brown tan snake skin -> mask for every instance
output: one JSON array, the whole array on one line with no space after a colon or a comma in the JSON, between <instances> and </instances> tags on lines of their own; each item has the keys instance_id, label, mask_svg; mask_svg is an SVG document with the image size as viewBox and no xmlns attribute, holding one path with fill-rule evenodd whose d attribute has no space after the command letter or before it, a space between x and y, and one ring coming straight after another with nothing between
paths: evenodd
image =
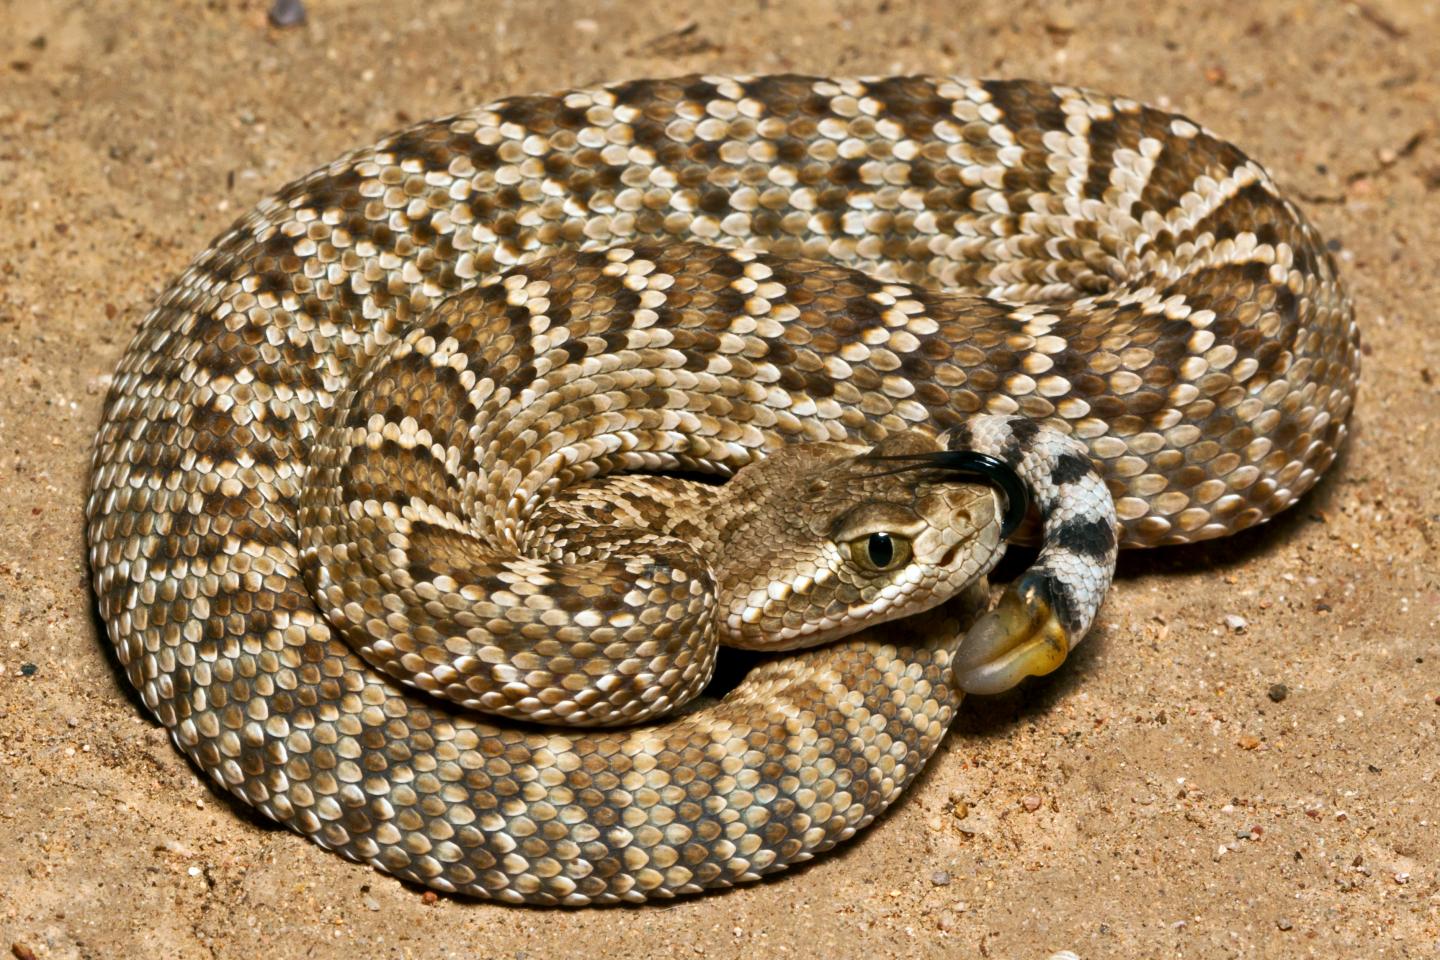
<instances>
[{"instance_id":1,"label":"brown tan snake skin","mask_svg":"<svg viewBox=\"0 0 1440 960\"><path fill-rule=\"evenodd\" d=\"M640 81L550 96L516 97L400 132L283 187L216 240L157 301L119 365L98 435L87 515L94 584L110 637L131 681L186 754L226 790L325 847L431 887L509 901L567 905L640 900L733 885L811 858L864 828L900 794L939 744L962 696L1054 667L1090 624L1119 545L1137 547L1219 537L1269 519L1311 487L1341 447L1359 370L1353 313L1320 237L1257 164L1188 120L1122 99L1038 83L937 78L846 80L787 76ZM1010 464L1033 489L1042 519L1040 559L967 639L952 606L878 628L907 589L937 602L988 571L999 551L997 493L865 451L888 437L881 452L980 449ZM761 555L780 535L741 533L737 574L687 554L707 524L687 503L711 490L638 470L763 476L793 450L809 458L784 524L815 535L805 560ZM849 619L862 633L759 665L724 700L664 718L708 680L713 657L686 634L772 621L789 647L821 619ZM711 591L764 568L780 578L738 588L762 606L730 608ZM619 729L567 729L530 720L648 721ZM902 506L871 504L869 483L900 485ZM753 479L742 504L764 502L770 482ZM824 588L820 614L787 612ZM809 521L831 496L841 520ZM612 672L608 656L644 661Z\"/></svg>"}]
</instances>

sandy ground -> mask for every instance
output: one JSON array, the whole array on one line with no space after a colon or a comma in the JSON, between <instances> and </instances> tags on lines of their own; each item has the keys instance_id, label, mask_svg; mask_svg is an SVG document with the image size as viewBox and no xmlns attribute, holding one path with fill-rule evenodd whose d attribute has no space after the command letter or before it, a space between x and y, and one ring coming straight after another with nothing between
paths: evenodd
<instances>
[{"instance_id":1,"label":"sandy ground","mask_svg":"<svg viewBox=\"0 0 1440 960\"><path fill-rule=\"evenodd\" d=\"M255 0L196 3L0 0L0 552L0 947L19 957L794 957L968 956L1030 958L1069 948L1083 957L1432 957L1440 953L1440 790L1436 783L1440 708L1440 503L1432 489L1440 467L1436 247L1440 237L1440 6L1434 3L1215 3L1207 13L1143 13L1116 2L736 2L704 9L658 0L588 4L312 0L308 27L277 32ZM1366 338L1364 385L1348 454L1314 494L1283 519L1232 542L1128 557L1095 632L1060 674L999 699L971 702L925 776L887 818L819 864L743 890L661 906L563 913L433 898L259 821L203 784L125 688L93 615L80 522L90 446L107 376L159 286L262 193L388 128L513 92L692 71L954 72L1047 78L1119 91L1186 112L1244 146L1300 196L1337 251L1359 307Z\"/></svg>"}]
</instances>

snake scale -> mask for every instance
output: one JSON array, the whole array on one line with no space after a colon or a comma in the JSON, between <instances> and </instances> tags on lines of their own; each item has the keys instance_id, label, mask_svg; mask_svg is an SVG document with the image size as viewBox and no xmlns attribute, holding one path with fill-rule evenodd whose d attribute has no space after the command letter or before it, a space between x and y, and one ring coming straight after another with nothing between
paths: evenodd
<instances>
[{"instance_id":1,"label":"snake scale","mask_svg":"<svg viewBox=\"0 0 1440 960\"><path fill-rule=\"evenodd\" d=\"M182 750L222 788L327 848L431 887L508 901L572 905L640 900L733 885L808 859L853 835L895 800L938 745L964 691L997 690L1055 666L1086 630L1108 585L1116 549L1215 538L1267 520L1311 487L1340 449L1358 378L1358 333L1332 259L1317 233L1256 162L1183 117L1084 90L1021 81L696 76L508 99L399 132L286 185L225 232L162 294L119 364L98 436L87 516L93 580L110 637L130 680ZM994 563L1027 495L1039 558L972 627L955 606ZM721 701L682 707L711 677L714 640L771 649L819 645L764 661ZM697 548L725 527L729 568Z\"/></svg>"}]
</instances>

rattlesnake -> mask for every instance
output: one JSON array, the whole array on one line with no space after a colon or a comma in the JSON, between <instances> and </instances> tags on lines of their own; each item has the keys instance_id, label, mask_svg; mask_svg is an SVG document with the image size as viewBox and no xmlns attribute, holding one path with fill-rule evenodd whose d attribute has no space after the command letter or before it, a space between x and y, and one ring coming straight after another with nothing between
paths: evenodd
<instances>
[{"instance_id":1,"label":"rattlesnake","mask_svg":"<svg viewBox=\"0 0 1440 960\"><path fill-rule=\"evenodd\" d=\"M222 234L157 301L122 360L105 408L87 511L95 588L111 639L133 685L190 758L227 791L328 848L433 887L518 902L580 904L673 895L745 881L809 858L854 834L895 799L939 744L964 689L989 691L1054 666L1086 630L1108 583L1116 548L1204 540L1263 522L1310 488L1341 447L1358 375L1358 334L1333 261L1317 234L1254 161L1184 118L1118 98L1029 82L918 78L851 80L781 76L639 81L548 96L517 97L405 130L292 182ZM714 657L686 638L691 625L741 640L759 623L793 646L931 606L990 568L1000 551L1000 514L1018 509L1011 469L1023 479L1041 514L1039 559L966 636L954 604L761 664L721 701L662 718L705 685ZM684 477L634 475L678 470L736 477L741 515L784 509L781 524L744 534L735 574L685 551L710 535L698 504L716 492ZM708 586L729 578L751 602L728 610ZM617 730L569 730L535 721L649 722ZM790 603L825 590L819 612L791 613ZM640 658L620 673L597 672L608 655ZM871 502L888 483L909 513ZM800 557L776 528L813 538ZM848 523L812 521L833 500ZM890 579L840 584L861 567Z\"/></svg>"}]
</instances>

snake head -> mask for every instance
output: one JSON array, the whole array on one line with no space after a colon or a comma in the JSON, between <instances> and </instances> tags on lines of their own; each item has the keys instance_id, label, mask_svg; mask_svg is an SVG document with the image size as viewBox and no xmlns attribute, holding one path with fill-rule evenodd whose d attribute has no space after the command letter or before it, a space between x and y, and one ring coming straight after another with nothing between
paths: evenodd
<instances>
[{"instance_id":1,"label":"snake head","mask_svg":"<svg viewBox=\"0 0 1440 960\"><path fill-rule=\"evenodd\" d=\"M782 650L828 642L874 625L931 609L986 574L999 561L1008 524L1025 510L1024 496L999 486L968 460L957 467L929 434L908 431L894 434L872 447L849 443L828 442L790 445L737 473L721 514L717 569L724 644L753 649Z\"/></svg>"}]
</instances>

